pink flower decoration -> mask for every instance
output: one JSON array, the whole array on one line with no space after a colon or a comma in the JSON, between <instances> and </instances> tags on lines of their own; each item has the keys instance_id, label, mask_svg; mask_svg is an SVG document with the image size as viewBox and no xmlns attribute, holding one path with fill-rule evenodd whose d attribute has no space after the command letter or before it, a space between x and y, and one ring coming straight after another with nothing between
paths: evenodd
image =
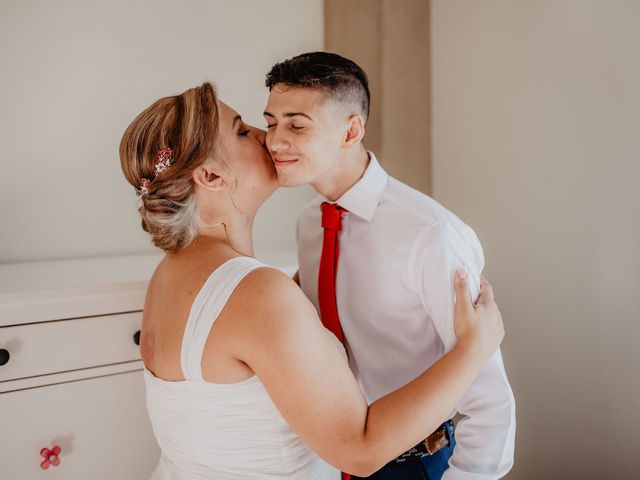
<instances>
[{"instance_id":1,"label":"pink flower decoration","mask_svg":"<svg viewBox=\"0 0 640 480\"><path fill-rule=\"evenodd\" d=\"M40 455L44 457L45 459L40 465L42 469L47 469L51 466L57 466L60 464L60 460L59 455L61 451L61 447L55 445L52 450L44 448L40 451Z\"/></svg>"}]
</instances>

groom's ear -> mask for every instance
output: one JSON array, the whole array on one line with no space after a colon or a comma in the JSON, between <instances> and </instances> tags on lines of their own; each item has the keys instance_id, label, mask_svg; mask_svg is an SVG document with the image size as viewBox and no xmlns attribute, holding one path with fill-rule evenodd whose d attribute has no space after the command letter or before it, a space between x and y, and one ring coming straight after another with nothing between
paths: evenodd
<instances>
[{"instance_id":1,"label":"groom's ear","mask_svg":"<svg viewBox=\"0 0 640 480\"><path fill-rule=\"evenodd\" d=\"M220 168L216 166L213 162L207 161L193 172L192 177L196 184L210 191L218 191L224 188L226 184L225 180L222 175Z\"/></svg>"},{"instance_id":2,"label":"groom's ear","mask_svg":"<svg viewBox=\"0 0 640 480\"><path fill-rule=\"evenodd\" d=\"M364 120L361 114L355 114L351 115L347 121L347 130L344 137L343 144L344 147L349 147L360 144L364 136L365 132Z\"/></svg>"}]
</instances>

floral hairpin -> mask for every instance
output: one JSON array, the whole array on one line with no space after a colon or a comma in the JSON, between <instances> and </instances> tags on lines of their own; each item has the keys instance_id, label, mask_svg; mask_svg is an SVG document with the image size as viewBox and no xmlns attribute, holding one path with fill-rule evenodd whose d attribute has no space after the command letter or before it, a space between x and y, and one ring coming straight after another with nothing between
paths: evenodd
<instances>
[{"instance_id":1,"label":"floral hairpin","mask_svg":"<svg viewBox=\"0 0 640 480\"><path fill-rule=\"evenodd\" d=\"M172 166L172 161L173 161L171 148L167 147L158 151L157 155L158 161L156 162L153 177L154 178L168 169ZM136 189L136 193L138 196L142 196L148 193L152 179L142 178L140 186Z\"/></svg>"},{"instance_id":2,"label":"floral hairpin","mask_svg":"<svg viewBox=\"0 0 640 480\"><path fill-rule=\"evenodd\" d=\"M150 185L150 180L146 178L142 178L140 187L136 188L136 193L138 196L142 196L148 193Z\"/></svg>"},{"instance_id":3,"label":"floral hairpin","mask_svg":"<svg viewBox=\"0 0 640 480\"><path fill-rule=\"evenodd\" d=\"M158 152L158 161L155 166L155 170L154 177L168 169L172 164L172 151L168 146Z\"/></svg>"}]
</instances>

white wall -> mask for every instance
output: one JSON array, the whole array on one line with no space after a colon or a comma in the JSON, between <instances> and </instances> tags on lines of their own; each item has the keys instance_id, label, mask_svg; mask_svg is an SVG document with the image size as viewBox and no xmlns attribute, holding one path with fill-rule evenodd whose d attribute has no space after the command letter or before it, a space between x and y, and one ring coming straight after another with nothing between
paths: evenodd
<instances>
[{"instance_id":1,"label":"white wall","mask_svg":"<svg viewBox=\"0 0 640 480\"><path fill-rule=\"evenodd\" d=\"M254 125L263 126L262 111L266 101L264 75L274 62L308 50L322 49L323 40L322 0L238 0L187 0L91 1L1 0L0 5L0 142L2 154L0 173L0 262L145 252L154 250L146 234L140 228L134 191L125 181L119 167L118 146L121 134L137 113L161 96L174 94L208 79L216 82L222 97ZM277 192L256 221L256 252L268 247L295 248L294 220L300 207L312 196L310 188Z\"/></svg>"},{"instance_id":2,"label":"white wall","mask_svg":"<svg viewBox=\"0 0 640 480\"><path fill-rule=\"evenodd\" d=\"M517 464L508 479L640 479L640 374L640 317L638 305L640 293L640 1L558 0L502 1L434 0L432 13L433 57L433 136L434 196L476 228L485 246L490 280L494 283L507 328L504 355L518 404Z\"/></svg>"}]
</instances>

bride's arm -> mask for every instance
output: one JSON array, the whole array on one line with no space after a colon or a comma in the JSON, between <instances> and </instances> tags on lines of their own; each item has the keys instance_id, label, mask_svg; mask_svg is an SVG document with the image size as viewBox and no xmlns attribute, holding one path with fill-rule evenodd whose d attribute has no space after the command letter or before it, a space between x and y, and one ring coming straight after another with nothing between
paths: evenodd
<instances>
[{"instance_id":1,"label":"bride's arm","mask_svg":"<svg viewBox=\"0 0 640 480\"><path fill-rule=\"evenodd\" d=\"M237 358L247 364L261 380L281 414L302 439L325 460L341 470L360 476L368 476L392 459L417 444L432 432L446 419L474 378L496 349L503 337L502 322L489 285L485 287L476 307L470 304L466 281L457 278L456 328L458 335L458 344L434 365L412 382L368 405L348 366L319 320L314 308L290 278L273 269L259 269L247 276L236 291L247 310L237 318L241 341L236 342Z\"/></svg>"}]
</instances>

